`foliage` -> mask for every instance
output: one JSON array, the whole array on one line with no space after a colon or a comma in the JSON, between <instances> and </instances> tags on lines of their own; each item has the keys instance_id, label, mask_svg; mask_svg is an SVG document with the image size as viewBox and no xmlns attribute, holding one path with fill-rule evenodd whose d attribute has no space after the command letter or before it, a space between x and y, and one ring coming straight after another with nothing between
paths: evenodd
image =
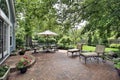
<instances>
[{"instance_id":1,"label":"foliage","mask_svg":"<svg viewBox=\"0 0 120 80\"><path fill-rule=\"evenodd\" d=\"M65 45L61 43L59 43L58 46L59 49L67 49L65 50L75 48L73 45Z\"/></svg>"},{"instance_id":2,"label":"foliage","mask_svg":"<svg viewBox=\"0 0 120 80\"><path fill-rule=\"evenodd\" d=\"M117 67L116 68L120 69L120 62L119 62L113 66Z\"/></svg>"},{"instance_id":3,"label":"foliage","mask_svg":"<svg viewBox=\"0 0 120 80\"><path fill-rule=\"evenodd\" d=\"M86 39L87 40L89 45L91 45L102 44L107 45L108 41L108 37L109 38L113 37L116 38L120 37L120 25L119 4L120 6L119 0L98 0L100 1L92 0L67 0L69 1L61 0L31 0L33 1L25 0L16 0L15 4L17 21L18 21L18 28L17 30L20 34L15 35L18 36L17 38L20 36L20 38L26 42L26 44L30 44L31 42L32 37L36 35L36 33L41 32L48 29L56 32L59 33L59 36L57 40L61 39L63 36L63 34L71 37L71 38L74 43L78 42L82 39ZM83 22L85 21L87 22L85 26L83 26L80 32L75 31L74 30L75 34L71 32L72 28L79 24L79 23ZM23 35L22 38L20 35ZM56 8L54 7L57 6Z\"/></svg>"},{"instance_id":4,"label":"foliage","mask_svg":"<svg viewBox=\"0 0 120 80\"><path fill-rule=\"evenodd\" d=\"M45 38L38 38L38 43L41 43L39 44L44 43L45 43Z\"/></svg>"},{"instance_id":5,"label":"foliage","mask_svg":"<svg viewBox=\"0 0 120 80\"><path fill-rule=\"evenodd\" d=\"M115 68L120 69L120 59L113 59L114 64Z\"/></svg>"},{"instance_id":6,"label":"foliage","mask_svg":"<svg viewBox=\"0 0 120 80\"><path fill-rule=\"evenodd\" d=\"M70 44L72 41L70 37L68 36L64 36L57 42L65 44Z\"/></svg>"},{"instance_id":7,"label":"foliage","mask_svg":"<svg viewBox=\"0 0 120 80\"><path fill-rule=\"evenodd\" d=\"M53 44L57 43L56 42L56 39L54 38L48 38L48 43Z\"/></svg>"},{"instance_id":8,"label":"foliage","mask_svg":"<svg viewBox=\"0 0 120 80\"><path fill-rule=\"evenodd\" d=\"M110 37L114 36L112 34L113 32L115 36L118 37L120 30L120 26L119 28L120 24L119 25L120 21L119 23L120 19L120 16L118 15L119 13L119 7L120 3L118 3L118 0L110 0L112 1L106 0L101 0L97 1L93 0L84 0L84 1L81 5L81 15L82 19L83 19L89 22L85 27L83 31L83 33L88 32L90 32L87 34L91 34L92 37L94 35L92 34L97 34L99 38L100 40L101 38L101 43L105 43L107 42L107 38Z\"/></svg>"},{"instance_id":9,"label":"foliage","mask_svg":"<svg viewBox=\"0 0 120 80\"><path fill-rule=\"evenodd\" d=\"M24 41L20 38L16 38L16 47L18 48L23 47L24 43Z\"/></svg>"},{"instance_id":10,"label":"foliage","mask_svg":"<svg viewBox=\"0 0 120 80\"><path fill-rule=\"evenodd\" d=\"M74 26L79 23L83 21L86 21L87 22L85 26L84 26L82 31L81 34L83 35L87 35L86 39L87 38L88 38L88 42L90 45L93 44L95 45L99 43L100 44L102 44L107 45L108 41L108 38L110 38L114 36L114 38L116 38L120 37L120 15L119 15L120 13L119 8L120 10L119 5L120 5L119 0L98 0L100 1L92 0L71 0L67 1L61 0L60 4L65 5L66 5L67 8L66 9L62 8L64 6L60 7L63 9L63 13L61 13L63 17L64 21L63 19L64 23L65 21L69 22L71 27Z\"/></svg>"},{"instance_id":11,"label":"foliage","mask_svg":"<svg viewBox=\"0 0 120 80\"><path fill-rule=\"evenodd\" d=\"M110 44L110 47L113 48L119 48L120 50L120 44Z\"/></svg>"},{"instance_id":12,"label":"foliage","mask_svg":"<svg viewBox=\"0 0 120 80\"><path fill-rule=\"evenodd\" d=\"M17 26L16 31L16 35L15 33L16 37L16 46L17 48L22 47L23 47L24 43L25 43L24 36L25 35L24 28L19 27L19 29ZM21 26L22 26L22 25L21 24Z\"/></svg>"},{"instance_id":13,"label":"foliage","mask_svg":"<svg viewBox=\"0 0 120 80\"><path fill-rule=\"evenodd\" d=\"M68 36L63 36L62 38L58 40L58 44L59 48L66 49L73 48L75 46L71 45L72 41L72 39Z\"/></svg>"},{"instance_id":14,"label":"foliage","mask_svg":"<svg viewBox=\"0 0 120 80\"><path fill-rule=\"evenodd\" d=\"M38 38L38 42L41 44L42 43L43 44L48 43L53 44L51 43L55 44L56 43L56 39L51 37L45 37L47 38L44 37L40 37L42 38Z\"/></svg>"},{"instance_id":15,"label":"foliage","mask_svg":"<svg viewBox=\"0 0 120 80\"><path fill-rule=\"evenodd\" d=\"M83 45L83 50L88 51L95 51L95 46L93 46ZM119 50L120 49L112 48L105 48L105 52L111 52L109 51L118 52Z\"/></svg>"},{"instance_id":16,"label":"foliage","mask_svg":"<svg viewBox=\"0 0 120 80\"><path fill-rule=\"evenodd\" d=\"M1 65L3 66L0 66L0 77L1 77L5 74L9 67L10 66L5 65Z\"/></svg>"},{"instance_id":17,"label":"foliage","mask_svg":"<svg viewBox=\"0 0 120 80\"><path fill-rule=\"evenodd\" d=\"M19 60L16 66L17 68L18 69L23 68L28 66L31 61L32 60L29 60L28 56L25 56Z\"/></svg>"},{"instance_id":18,"label":"foliage","mask_svg":"<svg viewBox=\"0 0 120 80\"><path fill-rule=\"evenodd\" d=\"M70 45L71 41L72 42L71 38L67 36L63 36L58 42L58 46L61 42L61 44L66 46Z\"/></svg>"},{"instance_id":19,"label":"foliage","mask_svg":"<svg viewBox=\"0 0 120 80\"><path fill-rule=\"evenodd\" d=\"M53 7L53 6L57 0L32 0L33 1L25 0L16 0L15 3L16 14L18 26L17 32L21 34L22 35L24 36L19 38L23 39L25 42L26 46L31 46L32 44L32 37L34 34L35 36L37 32L47 30L45 29L50 29L50 30L55 28L55 26L57 27L56 17L55 13L56 13ZM19 32L22 30L24 32ZM18 34L15 35L18 36Z\"/></svg>"}]
</instances>

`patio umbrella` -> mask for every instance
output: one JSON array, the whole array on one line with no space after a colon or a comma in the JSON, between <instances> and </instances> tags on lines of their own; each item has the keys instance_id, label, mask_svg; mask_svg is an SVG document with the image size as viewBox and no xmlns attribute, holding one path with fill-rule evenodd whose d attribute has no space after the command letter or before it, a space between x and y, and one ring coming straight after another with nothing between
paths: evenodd
<instances>
[{"instance_id":1,"label":"patio umbrella","mask_svg":"<svg viewBox=\"0 0 120 80\"><path fill-rule=\"evenodd\" d=\"M37 34L39 35L50 36L55 36L59 34L56 34L56 33L49 30L47 30L45 31Z\"/></svg>"},{"instance_id":2,"label":"patio umbrella","mask_svg":"<svg viewBox=\"0 0 120 80\"><path fill-rule=\"evenodd\" d=\"M51 36L57 36L58 34L49 30L46 30L46 31L39 33L38 34L38 35L42 35L46 37L47 38L46 43L47 41L47 47L49 45L48 42L48 37Z\"/></svg>"},{"instance_id":3,"label":"patio umbrella","mask_svg":"<svg viewBox=\"0 0 120 80\"><path fill-rule=\"evenodd\" d=\"M48 37L51 36L57 36L58 34L49 30L46 30L46 31L39 33L38 34L38 35L42 35L46 37L47 38L46 42L47 40L47 45L48 43Z\"/></svg>"}]
</instances>

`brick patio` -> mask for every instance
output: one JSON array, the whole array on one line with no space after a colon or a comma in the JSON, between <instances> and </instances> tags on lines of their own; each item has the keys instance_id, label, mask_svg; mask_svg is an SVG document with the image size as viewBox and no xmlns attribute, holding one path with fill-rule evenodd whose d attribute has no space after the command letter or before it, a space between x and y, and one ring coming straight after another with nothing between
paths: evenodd
<instances>
[{"instance_id":1,"label":"brick patio","mask_svg":"<svg viewBox=\"0 0 120 80\"><path fill-rule=\"evenodd\" d=\"M105 63L100 62L99 65L97 62L93 61L92 62L90 61L86 64L84 64L83 60L82 62L80 61L78 56L74 56L72 57L67 55L65 51L60 50L55 53L40 53L32 54L32 55L36 57L36 63L30 68L28 70L25 74L21 74L18 72L12 72L9 77L9 80L120 80L120 79L116 71L113 67L111 62L108 61ZM12 60L15 58L9 58L8 60L12 59ZM32 53L31 52L27 52L30 54Z\"/></svg>"}]
</instances>

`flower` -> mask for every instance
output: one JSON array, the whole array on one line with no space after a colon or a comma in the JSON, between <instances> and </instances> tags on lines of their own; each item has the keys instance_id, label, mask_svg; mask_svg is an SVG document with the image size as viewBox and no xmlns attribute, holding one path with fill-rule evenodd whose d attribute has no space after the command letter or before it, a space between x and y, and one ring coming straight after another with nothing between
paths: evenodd
<instances>
[{"instance_id":1,"label":"flower","mask_svg":"<svg viewBox=\"0 0 120 80\"><path fill-rule=\"evenodd\" d=\"M16 66L18 70L19 69L20 69L28 66L30 62L28 56L24 56L24 57L20 59Z\"/></svg>"}]
</instances>

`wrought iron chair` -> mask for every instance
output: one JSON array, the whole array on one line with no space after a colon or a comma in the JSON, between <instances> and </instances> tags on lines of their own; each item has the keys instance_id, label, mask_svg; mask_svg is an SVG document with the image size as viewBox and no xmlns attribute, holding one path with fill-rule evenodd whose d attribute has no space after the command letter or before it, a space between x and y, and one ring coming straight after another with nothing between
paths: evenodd
<instances>
[{"instance_id":1,"label":"wrought iron chair","mask_svg":"<svg viewBox=\"0 0 120 80\"><path fill-rule=\"evenodd\" d=\"M67 52L67 56L68 54L68 53L72 53L72 57L74 53L78 53L78 51L80 56L80 52L81 54L83 44L78 43L77 46L77 48L72 49L68 49Z\"/></svg>"},{"instance_id":2,"label":"wrought iron chair","mask_svg":"<svg viewBox=\"0 0 120 80\"><path fill-rule=\"evenodd\" d=\"M87 58L96 58L99 63L99 57L101 57L104 61L104 58L105 46L101 45L97 45L95 51L96 52L84 52L80 53L80 57L84 57L85 61L85 65L86 64Z\"/></svg>"}]
</instances>

